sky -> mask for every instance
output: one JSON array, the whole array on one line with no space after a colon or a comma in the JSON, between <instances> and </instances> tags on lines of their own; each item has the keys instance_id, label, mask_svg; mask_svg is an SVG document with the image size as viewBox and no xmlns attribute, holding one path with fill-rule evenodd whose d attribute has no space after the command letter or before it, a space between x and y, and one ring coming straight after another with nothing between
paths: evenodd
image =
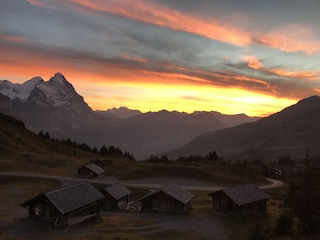
<instances>
[{"instance_id":1,"label":"sky","mask_svg":"<svg viewBox=\"0 0 320 240\"><path fill-rule=\"evenodd\" d=\"M0 79L17 83L21 83L38 75L47 81L57 72L61 72L91 107L96 110L103 110L124 106L145 112L162 110L190 112L197 111L218 111L225 114L245 113L251 116L266 116L295 103L300 99L318 94L320 90L320 0L166 0L1 0L0 5Z\"/></svg>"}]
</instances>

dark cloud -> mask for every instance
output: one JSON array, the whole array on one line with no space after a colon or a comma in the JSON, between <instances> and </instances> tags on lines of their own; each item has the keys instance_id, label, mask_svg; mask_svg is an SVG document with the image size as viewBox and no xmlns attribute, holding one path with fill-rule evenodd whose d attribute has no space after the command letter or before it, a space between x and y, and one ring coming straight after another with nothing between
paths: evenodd
<instances>
[{"instance_id":1,"label":"dark cloud","mask_svg":"<svg viewBox=\"0 0 320 240\"><path fill-rule=\"evenodd\" d=\"M253 69L247 66L245 62L228 63L218 65L220 69L214 69L210 70L193 67L188 67L184 65L180 65L168 60L168 58L139 58L133 55L122 55L106 56L102 54L84 51L75 50L61 47L49 48L45 45L29 43L23 43L0 40L1 47L7 51L12 53L17 52L24 53L25 56L36 56L42 61L50 56L51 61L55 59L63 65L70 65L93 72L107 72L115 68L120 70L124 69L147 74L173 74L177 78L189 83L198 84L204 84L222 87L233 87L240 88L272 95L279 97L283 96L292 97L302 97L316 92L312 91L316 84L304 79L280 76L265 69ZM0 61L13 61L4 56ZM167 81L170 85L171 78L164 78L163 81Z\"/></svg>"},{"instance_id":2,"label":"dark cloud","mask_svg":"<svg viewBox=\"0 0 320 240\"><path fill-rule=\"evenodd\" d=\"M238 45L212 39L198 33L194 29L178 30L168 25L158 25L156 20L148 22L115 12L92 9L71 1L43 1L50 7L33 5L21 0L11 0L0 2L0 49L17 54L17 61L24 61L18 53L22 54L26 59L36 57L42 61L49 58L70 66L93 72L105 72L109 69L119 69L119 75L122 69L130 70L144 74L171 74L180 79L195 84L213 85L223 87L234 87L267 94L279 97L303 97L314 93L313 89L319 86L319 82L291 76L281 76L269 70L273 68L289 68L291 63L282 55L281 50L277 49L270 43L264 41L260 37L261 31L277 28L276 21L283 25L287 23L291 23L294 15L298 21L316 26L314 21L318 16L319 5L312 1L290 1L291 6L287 5L289 1L268 1L262 2L252 1L223 1L213 0L203 1L157 0L151 1L171 8L186 14L191 14L205 20L213 18L223 22L241 27L250 35L251 44L257 49L247 45ZM262 69L251 69L246 62L241 59L248 54L257 54L260 59L264 59L273 54L274 62L266 61ZM1 56L0 62L14 62L14 56ZM297 58L298 64L305 64L307 55ZM163 77L163 81L170 84L171 79ZM240 20L236 17L238 13L242 13ZM309 15L302 11L310 10ZM318 25L314 31L320 31ZM255 17L261 14L260 18Z\"/></svg>"}]
</instances>

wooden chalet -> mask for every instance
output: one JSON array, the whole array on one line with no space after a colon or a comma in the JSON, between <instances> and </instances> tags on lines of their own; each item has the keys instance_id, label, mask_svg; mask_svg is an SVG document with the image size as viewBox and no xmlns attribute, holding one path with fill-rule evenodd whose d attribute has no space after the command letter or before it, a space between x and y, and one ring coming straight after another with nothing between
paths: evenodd
<instances>
[{"instance_id":1,"label":"wooden chalet","mask_svg":"<svg viewBox=\"0 0 320 240\"><path fill-rule=\"evenodd\" d=\"M90 163L83 166L78 169L78 174L80 177L89 178L99 178L104 176L105 174L105 172L101 167L94 163Z\"/></svg>"},{"instance_id":2,"label":"wooden chalet","mask_svg":"<svg viewBox=\"0 0 320 240\"><path fill-rule=\"evenodd\" d=\"M29 211L29 217L33 217L50 222L55 226L64 227L70 226L99 215L100 207L100 201L104 196L95 188L90 183L85 182L78 183L62 187L39 195L21 205Z\"/></svg>"},{"instance_id":3,"label":"wooden chalet","mask_svg":"<svg viewBox=\"0 0 320 240\"><path fill-rule=\"evenodd\" d=\"M252 184L247 185L239 186L231 188L227 188L208 194L212 197L213 205L213 209L228 213L237 216L253 216L263 214L265 214L267 210L267 201L270 196L256 186Z\"/></svg>"},{"instance_id":4,"label":"wooden chalet","mask_svg":"<svg viewBox=\"0 0 320 240\"><path fill-rule=\"evenodd\" d=\"M124 186L120 184L114 184L110 186L105 188L100 191L104 196L104 198L101 203L102 205L102 209L105 210L116 210L118 209L129 202L130 198L131 191L127 188Z\"/></svg>"},{"instance_id":5,"label":"wooden chalet","mask_svg":"<svg viewBox=\"0 0 320 240\"><path fill-rule=\"evenodd\" d=\"M150 192L138 200L141 201L141 211L151 211L171 213L178 213L182 214L187 213L192 204L193 195L189 192L174 185L168 185L156 190Z\"/></svg>"}]
</instances>

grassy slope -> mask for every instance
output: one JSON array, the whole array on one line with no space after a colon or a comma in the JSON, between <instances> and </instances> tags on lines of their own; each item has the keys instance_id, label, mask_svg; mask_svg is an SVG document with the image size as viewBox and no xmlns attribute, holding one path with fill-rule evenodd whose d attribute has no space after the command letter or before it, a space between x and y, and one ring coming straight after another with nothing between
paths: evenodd
<instances>
[{"instance_id":1,"label":"grassy slope","mask_svg":"<svg viewBox=\"0 0 320 240\"><path fill-rule=\"evenodd\" d=\"M155 178L167 177L172 178L191 178L213 182L216 184L230 185L251 182L263 183L263 178L248 167L240 164L236 165L221 161L210 161L206 160L181 163L170 161L166 163L154 163L138 162L126 159L113 157L103 157L100 155L91 153L74 148L65 144L51 141L40 137L36 134L24 128L21 122L6 116L0 115L0 167L1 171L19 171L71 176L76 176L76 169L91 160L101 159L100 165L106 170L109 175L117 176L123 179L132 179Z\"/></svg>"},{"instance_id":2,"label":"grassy slope","mask_svg":"<svg viewBox=\"0 0 320 240\"><path fill-rule=\"evenodd\" d=\"M247 183L255 183L262 184L267 183L263 177L248 166L244 164L235 164L222 161L217 161L201 160L203 161L181 163L173 161L170 161L166 163L153 163L141 162L136 164L120 161L115 161L107 167L112 175L120 176L123 179L136 179L159 178L163 177L172 178L194 178L194 179L212 182L215 184L228 185Z\"/></svg>"},{"instance_id":3,"label":"grassy slope","mask_svg":"<svg viewBox=\"0 0 320 240\"><path fill-rule=\"evenodd\" d=\"M46 174L50 174L73 175L75 170L84 163L91 159L95 159L97 156L68 146L64 144L53 142L43 138L21 126L21 122L18 122L12 118L0 115L0 167L1 171L21 171L41 173Z\"/></svg>"}]
</instances>

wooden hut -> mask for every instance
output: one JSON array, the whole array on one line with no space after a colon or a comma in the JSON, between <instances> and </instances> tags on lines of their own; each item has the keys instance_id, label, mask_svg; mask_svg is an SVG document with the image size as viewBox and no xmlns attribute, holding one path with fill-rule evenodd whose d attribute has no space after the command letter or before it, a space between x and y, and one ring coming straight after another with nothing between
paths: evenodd
<instances>
[{"instance_id":1,"label":"wooden hut","mask_svg":"<svg viewBox=\"0 0 320 240\"><path fill-rule=\"evenodd\" d=\"M101 190L101 192L104 196L104 198L101 203L102 203L102 209L107 210L116 210L118 209L129 202L130 198L131 191L122 185L120 184L114 184Z\"/></svg>"},{"instance_id":2,"label":"wooden hut","mask_svg":"<svg viewBox=\"0 0 320 240\"><path fill-rule=\"evenodd\" d=\"M99 178L104 176L105 174L105 172L101 167L94 163L90 163L83 166L78 169L78 174L80 177L89 178Z\"/></svg>"},{"instance_id":3,"label":"wooden hut","mask_svg":"<svg viewBox=\"0 0 320 240\"><path fill-rule=\"evenodd\" d=\"M95 188L90 183L84 182L78 183L66 186L41 194L30 200L20 205L29 210L29 217L35 217L52 223L56 226L63 227L70 226L88 219L99 215L100 207L100 201L104 196Z\"/></svg>"},{"instance_id":4,"label":"wooden hut","mask_svg":"<svg viewBox=\"0 0 320 240\"><path fill-rule=\"evenodd\" d=\"M187 213L192 204L193 195L189 192L174 185L168 185L156 190L150 192L138 200L141 201L141 211L151 211L171 213Z\"/></svg>"},{"instance_id":5,"label":"wooden hut","mask_svg":"<svg viewBox=\"0 0 320 240\"><path fill-rule=\"evenodd\" d=\"M252 184L247 184L249 185L244 185L231 188L227 188L208 194L212 197L213 205L213 209L232 214L238 216L253 216L267 213L266 212L267 200L270 196L256 186Z\"/></svg>"}]
</instances>

